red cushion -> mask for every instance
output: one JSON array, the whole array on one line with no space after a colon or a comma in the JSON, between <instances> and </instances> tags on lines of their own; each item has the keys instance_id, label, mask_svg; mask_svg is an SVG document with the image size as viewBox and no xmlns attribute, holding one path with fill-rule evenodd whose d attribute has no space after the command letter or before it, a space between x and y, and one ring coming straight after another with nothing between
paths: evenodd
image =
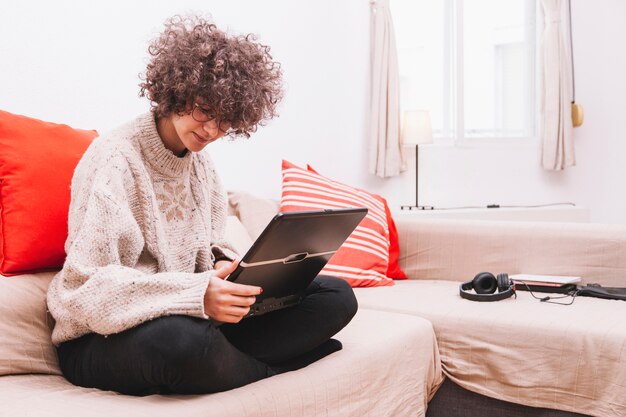
<instances>
[{"instance_id":1,"label":"red cushion","mask_svg":"<svg viewBox=\"0 0 626 417\"><path fill-rule=\"evenodd\" d=\"M387 277L389 258L389 234L384 202L380 196L330 180L313 171L306 170L283 160L282 167L283 180L280 212L329 208L367 207L369 211L367 215L338 251L330 260L321 273L343 278L354 287L363 287L393 285L393 280Z\"/></svg>"},{"instance_id":2,"label":"red cushion","mask_svg":"<svg viewBox=\"0 0 626 417\"><path fill-rule=\"evenodd\" d=\"M67 237L67 222L70 197L70 185L75 166L97 133L95 130L82 130L0 111L0 272L4 275L14 275L60 268L65 260L64 244Z\"/></svg>"},{"instance_id":3,"label":"red cushion","mask_svg":"<svg viewBox=\"0 0 626 417\"><path fill-rule=\"evenodd\" d=\"M404 280L408 278L399 265L398 261L400 252L397 229L387 202L383 197L376 195L384 202L386 217L389 233L389 261L386 276L396 280ZM320 174L309 165L306 166L308 170L317 174Z\"/></svg>"},{"instance_id":4,"label":"red cushion","mask_svg":"<svg viewBox=\"0 0 626 417\"><path fill-rule=\"evenodd\" d=\"M390 248L389 251L389 263L387 272L387 276L397 280L404 280L408 278L399 265L398 261L400 252L397 229L386 200L385 200L385 209L387 216L389 231Z\"/></svg>"}]
</instances>

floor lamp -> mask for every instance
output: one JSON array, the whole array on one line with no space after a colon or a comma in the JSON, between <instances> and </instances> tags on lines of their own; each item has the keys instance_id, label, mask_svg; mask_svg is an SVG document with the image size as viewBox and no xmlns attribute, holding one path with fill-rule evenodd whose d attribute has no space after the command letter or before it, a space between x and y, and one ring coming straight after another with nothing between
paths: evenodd
<instances>
[{"instance_id":1,"label":"floor lamp","mask_svg":"<svg viewBox=\"0 0 626 417\"><path fill-rule=\"evenodd\" d=\"M404 112L402 128L401 133L402 143L406 145L415 144L415 206L405 205L400 206L402 210L432 210L433 206L420 206L418 198L419 184L419 145L433 143L431 123L430 119L429 112L425 110L412 110Z\"/></svg>"}]
</instances>

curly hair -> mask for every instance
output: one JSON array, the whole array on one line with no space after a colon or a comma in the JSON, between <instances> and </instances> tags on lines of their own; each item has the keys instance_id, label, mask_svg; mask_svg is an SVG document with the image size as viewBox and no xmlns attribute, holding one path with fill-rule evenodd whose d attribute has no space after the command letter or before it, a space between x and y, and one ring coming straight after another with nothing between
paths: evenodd
<instances>
[{"instance_id":1,"label":"curly hair","mask_svg":"<svg viewBox=\"0 0 626 417\"><path fill-rule=\"evenodd\" d=\"M148 51L151 57L141 83L139 95L151 100L151 109L157 117L165 117L175 113L179 115L188 114L194 102L208 106L221 123L229 124L234 134L247 137L265 122L277 116L276 107L283 94L281 82L282 73L280 64L272 59L269 47L256 42L257 38L251 34L244 36L230 36L202 17L177 15L165 21L165 30L151 42Z\"/></svg>"}]
</instances>

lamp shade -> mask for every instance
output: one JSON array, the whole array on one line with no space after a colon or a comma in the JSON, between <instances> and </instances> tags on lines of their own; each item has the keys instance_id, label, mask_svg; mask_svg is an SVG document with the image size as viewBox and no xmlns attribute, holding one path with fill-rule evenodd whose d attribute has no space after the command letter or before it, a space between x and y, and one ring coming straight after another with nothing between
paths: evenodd
<instances>
[{"instance_id":1,"label":"lamp shade","mask_svg":"<svg viewBox=\"0 0 626 417\"><path fill-rule=\"evenodd\" d=\"M419 145L424 144L433 143L431 123L429 112L425 110L409 110L404 112L401 134L403 144L415 144Z\"/></svg>"}]
</instances>

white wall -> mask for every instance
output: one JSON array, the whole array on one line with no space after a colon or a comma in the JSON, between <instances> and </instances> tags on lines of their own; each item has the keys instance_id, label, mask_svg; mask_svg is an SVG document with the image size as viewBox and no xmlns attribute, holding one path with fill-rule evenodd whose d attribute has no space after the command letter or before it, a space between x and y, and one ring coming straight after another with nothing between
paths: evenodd
<instances>
[{"instance_id":1,"label":"white wall","mask_svg":"<svg viewBox=\"0 0 626 417\"><path fill-rule=\"evenodd\" d=\"M604 0L597 2L574 0L572 6L574 28L573 33L576 46L575 57L576 95L577 101L583 104L585 111L585 124L577 129L577 152L580 170L576 178L580 183L587 205L592 208L592 220L600 222L617 223L626 223L626 164L623 159L626 154L626 128L624 124L626 103L626 49L623 44L626 37L626 2L619 0ZM577 185L573 184L570 188L576 191Z\"/></svg>"},{"instance_id":2,"label":"white wall","mask_svg":"<svg viewBox=\"0 0 626 417\"><path fill-rule=\"evenodd\" d=\"M621 158L626 152L626 129L623 125L626 91L626 48L622 45L626 35L626 2L619 0L603 0L592 2L580 0L572 0L573 27L576 86L576 101L584 106L585 122L581 127L574 129L577 165L562 172L547 172L539 167L539 143L509 147L483 145L475 147L434 146L420 150L420 204L429 204L439 207L494 204L523 204L527 205L570 201L590 208L591 221L607 223L626 223L626 194L623 190L626 177L626 165ZM410 172L405 173L406 180L383 181L370 177L366 179L367 188L389 193L395 202L404 189L409 192L403 202L414 203L414 159L411 148Z\"/></svg>"},{"instance_id":3,"label":"white wall","mask_svg":"<svg viewBox=\"0 0 626 417\"><path fill-rule=\"evenodd\" d=\"M400 177L382 180L367 174L367 90L369 38L369 0L264 0L128 1L88 2L61 0L52 1L0 2L0 109L104 132L149 108L146 101L137 97L139 74L145 66L147 41L159 31L165 17L190 10L210 12L218 25L238 33L258 33L261 41L272 46L273 56L283 64L287 91L278 117L249 140L216 142L209 149L228 188L245 189L264 196L280 197L280 160L284 158L301 165L309 163L324 175L383 194L394 207L414 201L414 171L410 170ZM592 221L626 223L626 198L621 190L626 168L618 157L626 153L626 141L620 124L626 90L626 55L620 41L626 38L626 2L619 0L584 1L573 0L577 101L585 107L585 125L575 130L578 166L559 173L541 171L537 144L465 148L434 145L420 152L420 202L444 207L494 203L507 204L531 204L571 201L591 208ZM408 149L409 167L413 167L413 149Z\"/></svg>"}]
</instances>

